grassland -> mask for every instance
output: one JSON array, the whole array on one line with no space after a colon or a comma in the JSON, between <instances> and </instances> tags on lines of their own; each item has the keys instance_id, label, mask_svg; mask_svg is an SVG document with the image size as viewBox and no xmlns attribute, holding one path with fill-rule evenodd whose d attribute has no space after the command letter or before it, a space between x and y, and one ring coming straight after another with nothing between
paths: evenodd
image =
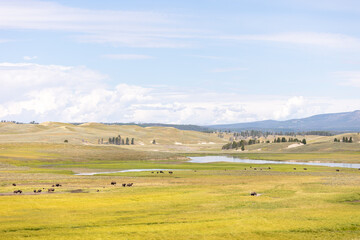
<instances>
[{"instance_id":1,"label":"grassland","mask_svg":"<svg viewBox=\"0 0 360 240\"><path fill-rule=\"evenodd\" d=\"M75 131L70 135L53 124L48 124L53 126L22 126L28 129L12 129L0 134L0 239L250 239L360 239L360 170L342 168L337 173L334 168L313 166L288 165L284 164L272 165L254 165L234 163L215 163L199 164L186 162L187 155L226 154L257 159L347 162L360 162L356 142L350 150L337 145L339 150L299 152L287 152L287 147L273 146L281 150L270 152L251 150L244 152L215 150L224 142L204 133L179 133L170 140L179 144L164 141L167 134L173 134L177 132L166 128L162 136L139 129L136 137L145 145L125 146L98 145L94 142L104 126L95 124L95 130L81 130L67 125ZM138 168L153 169L172 169L173 174L147 171L141 172L113 173L90 176L78 176L73 173L113 171ZM333 144L330 139L318 139L309 137L310 144ZM144 143L155 136L161 142L156 145ZM56 183L63 184L52 193L45 191ZM133 187L120 187L120 183L134 183ZM22 195L16 195L11 192L18 189L24 190ZM35 195L32 190L44 188L44 192ZM251 191L256 191L259 196L250 196ZM69 144L62 143L65 137L69 139ZM117 186L110 186L111 181L117 181ZM87 145L81 141L87 136ZM176 138L182 135L182 141Z\"/></svg>"}]
</instances>

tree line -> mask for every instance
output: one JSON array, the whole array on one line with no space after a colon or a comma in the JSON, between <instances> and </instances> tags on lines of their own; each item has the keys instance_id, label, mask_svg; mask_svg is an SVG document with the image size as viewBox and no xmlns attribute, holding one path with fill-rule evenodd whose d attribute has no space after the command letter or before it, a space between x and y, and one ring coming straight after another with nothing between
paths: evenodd
<instances>
[{"instance_id":1,"label":"tree line","mask_svg":"<svg viewBox=\"0 0 360 240\"><path fill-rule=\"evenodd\" d=\"M342 142L349 143L353 143L353 138L351 137L347 138L349 137L343 137L342 140ZM334 142L341 142L340 138L338 139L339 138L334 138Z\"/></svg>"},{"instance_id":2,"label":"tree line","mask_svg":"<svg viewBox=\"0 0 360 240\"><path fill-rule=\"evenodd\" d=\"M108 142L104 142L103 138L99 139L98 140L98 144L106 144L123 145L133 145L135 144L135 140L136 139L132 138L131 139L127 137L126 138L122 138L119 134L117 137L109 137Z\"/></svg>"}]
</instances>

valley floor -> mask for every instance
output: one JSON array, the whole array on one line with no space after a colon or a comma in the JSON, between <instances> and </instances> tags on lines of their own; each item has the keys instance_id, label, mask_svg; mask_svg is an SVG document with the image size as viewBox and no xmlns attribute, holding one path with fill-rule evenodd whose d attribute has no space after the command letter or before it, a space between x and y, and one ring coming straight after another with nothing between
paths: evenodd
<instances>
[{"instance_id":1,"label":"valley floor","mask_svg":"<svg viewBox=\"0 0 360 240\"><path fill-rule=\"evenodd\" d=\"M283 165L256 165L233 163L188 163L185 158L186 154L140 151L130 149L57 144L0 144L0 239L174 239L360 239L360 170L342 168L338 173L334 168L326 167ZM170 169L173 173L153 171L117 173L88 176L77 176L73 173L135 169L139 168L152 169ZM57 183L62 184L49 194L47 189ZM324 154L325 158L339 158L339 155ZM11 192L20 188L24 193L18 195ZM121 183L133 183L133 187L122 187ZM321 159L322 155L312 155L312 159ZM33 193L33 189L43 189L41 193ZM252 191L258 192L258 196L249 196ZM352 157L354 162L359 159L360 154ZM263 158L272 158L264 154ZM277 159L284 155L278 154ZM114 180L115 186L111 185Z\"/></svg>"}]
</instances>

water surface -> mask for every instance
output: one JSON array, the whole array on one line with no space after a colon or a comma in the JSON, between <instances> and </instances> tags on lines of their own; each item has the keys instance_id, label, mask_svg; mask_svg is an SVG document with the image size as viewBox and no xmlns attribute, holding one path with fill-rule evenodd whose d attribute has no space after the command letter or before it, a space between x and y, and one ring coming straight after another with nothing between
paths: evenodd
<instances>
[{"instance_id":1,"label":"water surface","mask_svg":"<svg viewBox=\"0 0 360 240\"><path fill-rule=\"evenodd\" d=\"M125 170L115 171L101 172L97 172L83 173L79 173L74 175L85 176L92 176L97 174L101 174L118 173L134 172L151 171L172 171L175 169L129 169ZM177 170L179 170L178 168Z\"/></svg>"},{"instance_id":2,"label":"water surface","mask_svg":"<svg viewBox=\"0 0 360 240\"><path fill-rule=\"evenodd\" d=\"M360 164L344 163L340 163L318 162L310 162L288 161L279 161L263 160L243 159L235 157L221 156L204 156L200 157L189 157L191 160L188 162L197 163L203 163L224 162L240 163L261 164L283 164L304 165L323 166L332 167L355 168L360 168Z\"/></svg>"}]
</instances>

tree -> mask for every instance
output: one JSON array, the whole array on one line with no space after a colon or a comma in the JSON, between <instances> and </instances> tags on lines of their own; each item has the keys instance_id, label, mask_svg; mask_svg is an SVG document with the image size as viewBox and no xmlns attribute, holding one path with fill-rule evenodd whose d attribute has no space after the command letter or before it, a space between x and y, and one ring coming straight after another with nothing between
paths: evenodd
<instances>
[{"instance_id":1,"label":"tree","mask_svg":"<svg viewBox=\"0 0 360 240\"><path fill-rule=\"evenodd\" d=\"M350 143L354 142L353 141L352 137L350 137L348 141Z\"/></svg>"},{"instance_id":2,"label":"tree","mask_svg":"<svg viewBox=\"0 0 360 240\"><path fill-rule=\"evenodd\" d=\"M132 138L131 141L131 145L134 145L134 138Z\"/></svg>"},{"instance_id":3,"label":"tree","mask_svg":"<svg viewBox=\"0 0 360 240\"><path fill-rule=\"evenodd\" d=\"M337 138L334 138L334 142L337 142L338 141Z\"/></svg>"},{"instance_id":4,"label":"tree","mask_svg":"<svg viewBox=\"0 0 360 240\"><path fill-rule=\"evenodd\" d=\"M304 145L307 144L305 137L302 141L302 142Z\"/></svg>"},{"instance_id":5,"label":"tree","mask_svg":"<svg viewBox=\"0 0 360 240\"><path fill-rule=\"evenodd\" d=\"M286 138L284 137L282 137L281 142L286 142Z\"/></svg>"},{"instance_id":6,"label":"tree","mask_svg":"<svg viewBox=\"0 0 360 240\"><path fill-rule=\"evenodd\" d=\"M241 146L241 151L244 151L245 149L244 145Z\"/></svg>"},{"instance_id":7,"label":"tree","mask_svg":"<svg viewBox=\"0 0 360 240\"><path fill-rule=\"evenodd\" d=\"M155 138L152 142L152 144L156 144Z\"/></svg>"},{"instance_id":8,"label":"tree","mask_svg":"<svg viewBox=\"0 0 360 240\"><path fill-rule=\"evenodd\" d=\"M126 145L129 145L129 138L127 136L126 141Z\"/></svg>"}]
</instances>

